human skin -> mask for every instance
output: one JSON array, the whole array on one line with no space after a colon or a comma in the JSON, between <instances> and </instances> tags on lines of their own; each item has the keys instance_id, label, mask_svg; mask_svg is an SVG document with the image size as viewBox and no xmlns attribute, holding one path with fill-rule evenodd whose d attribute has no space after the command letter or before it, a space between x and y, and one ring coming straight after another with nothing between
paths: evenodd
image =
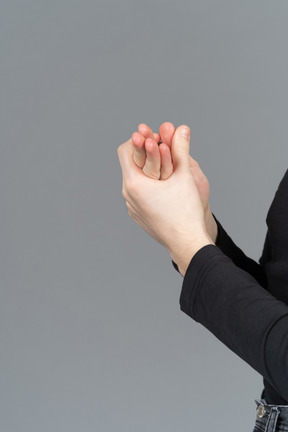
<instances>
[{"instance_id":1,"label":"human skin","mask_svg":"<svg viewBox=\"0 0 288 432\"><path fill-rule=\"evenodd\" d=\"M146 176L160 180L167 180L173 172L173 163L171 153L172 140L176 129L172 122L163 122L159 129L159 133L153 133L152 129L146 124L142 123L138 125L138 132L134 132L131 137L134 149L134 161L143 171ZM204 174L196 160L189 156L192 174L200 196L204 212L204 218L207 232L215 244L218 233L218 228L215 220L212 214L209 203L210 187L208 179Z\"/></svg>"},{"instance_id":2,"label":"human skin","mask_svg":"<svg viewBox=\"0 0 288 432\"><path fill-rule=\"evenodd\" d=\"M154 239L167 249L171 258L178 266L180 273L184 277L189 264L194 255L205 245L214 244L206 230L203 207L191 170L189 159L190 130L185 124L176 129L172 139L171 148L171 153L174 169L172 174L165 182L149 178L133 160L134 148L131 138L117 148L117 152L121 166L123 179L122 190L128 209L129 216ZM182 133L188 129L188 136Z\"/></svg>"}]
</instances>

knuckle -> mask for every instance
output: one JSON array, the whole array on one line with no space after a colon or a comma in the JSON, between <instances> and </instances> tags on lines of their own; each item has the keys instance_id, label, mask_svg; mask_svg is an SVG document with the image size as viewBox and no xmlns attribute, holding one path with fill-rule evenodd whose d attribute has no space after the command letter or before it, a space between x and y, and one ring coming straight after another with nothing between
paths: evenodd
<instances>
[{"instance_id":1,"label":"knuckle","mask_svg":"<svg viewBox=\"0 0 288 432\"><path fill-rule=\"evenodd\" d=\"M119 152L120 154L124 148L126 144L126 142L125 142L121 144L117 147L117 152L119 156Z\"/></svg>"},{"instance_id":2,"label":"knuckle","mask_svg":"<svg viewBox=\"0 0 288 432\"><path fill-rule=\"evenodd\" d=\"M122 194L126 201L128 199L128 195L126 189L123 188L122 190Z\"/></svg>"},{"instance_id":3,"label":"knuckle","mask_svg":"<svg viewBox=\"0 0 288 432\"><path fill-rule=\"evenodd\" d=\"M122 187L122 195L126 200L127 198L127 192L126 183L123 178Z\"/></svg>"}]
</instances>

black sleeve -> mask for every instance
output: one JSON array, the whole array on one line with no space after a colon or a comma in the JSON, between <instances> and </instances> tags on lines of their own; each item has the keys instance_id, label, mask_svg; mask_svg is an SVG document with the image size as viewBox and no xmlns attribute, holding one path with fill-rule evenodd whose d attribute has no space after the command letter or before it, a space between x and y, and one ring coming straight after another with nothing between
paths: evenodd
<instances>
[{"instance_id":1,"label":"black sleeve","mask_svg":"<svg viewBox=\"0 0 288 432\"><path fill-rule=\"evenodd\" d=\"M184 276L180 299L180 309L196 321L200 323L217 337L224 344L263 376L284 399L288 401L288 387L287 383L288 369L288 306L283 302L277 299L261 286L253 276L239 267L216 245L205 245L192 258Z\"/></svg>"},{"instance_id":2,"label":"black sleeve","mask_svg":"<svg viewBox=\"0 0 288 432\"><path fill-rule=\"evenodd\" d=\"M212 214L217 224L218 232L215 244L219 249L233 261L235 265L241 268L253 276L259 283L262 287L267 288L267 280L266 275L263 264L263 254L264 250L267 254L267 240L268 236L267 234L261 258L259 260L260 264L245 255L243 251L236 245L215 216L213 212ZM177 265L172 259L172 263L175 269L180 273Z\"/></svg>"}]
</instances>

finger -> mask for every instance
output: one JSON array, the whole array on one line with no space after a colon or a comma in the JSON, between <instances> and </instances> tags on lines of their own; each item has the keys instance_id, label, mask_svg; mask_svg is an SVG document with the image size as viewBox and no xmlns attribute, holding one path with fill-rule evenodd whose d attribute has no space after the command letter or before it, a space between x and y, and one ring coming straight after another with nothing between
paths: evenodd
<instances>
[{"instance_id":1,"label":"finger","mask_svg":"<svg viewBox=\"0 0 288 432\"><path fill-rule=\"evenodd\" d=\"M154 139L157 143L158 145L160 141L160 135L157 133L153 133Z\"/></svg>"},{"instance_id":2,"label":"finger","mask_svg":"<svg viewBox=\"0 0 288 432\"><path fill-rule=\"evenodd\" d=\"M134 150L134 156L133 154L134 161L141 169L144 166L146 159L145 142L145 138L138 132L134 132L131 137L132 139Z\"/></svg>"},{"instance_id":3,"label":"finger","mask_svg":"<svg viewBox=\"0 0 288 432\"><path fill-rule=\"evenodd\" d=\"M147 125L143 123L138 125L138 132L144 136L145 138L149 138L154 139L154 135L152 129Z\"/></svg>"},{"instance_id":4,"label":"finger","mask_svg":"<svg viewBox=\"0 0 288 432\"><path fill-rule=\"evenodd\" d=\"M172 175L173 171L173 166L172 161L170 148L164 143L159 144L159 149L161 160L161 175L160 179L162 180L166 180L167 179Z\"/></svg>"},{"instance_id":5,"label":"finger","mask_svg":"<svg viewBox=\"0 0 288 432\"><path fill-rule=\"evenodd\" d=\"M189 161L190 137L190 128L186 125L180 125L176 130L172 140L171 150L173 165L174 172L177 171L181 172L182 170L186 171L188 168L191 173L190 159Z\"/></svg>"},{"instance_id":6,"label":"finger","mask_svg":"<svg viewBox=\"0 0 288 432\"><path fill-rule=\"evenodd\" d=\"M154 139L148 138L145 141L145 146L147 158L146 157L146 162L143 168L143 170L144 174L151 178L158 179L160 178L160 171L161 161L159 149L158 145Z\"/></svg>"},{"instance_id":7,"label":"finger","mask_svg":"<svg viewBox=\"0 0 288 432\"><path fill-rule=\"evenodd\" d=\"M169 148L171 148L172 140L174 134L176 129L175 130L175 126L170 122L166 122L162 123L159 129L159 133L161 138L162 143L163 143L167 144Z\"/></svg>"}]
</instances>

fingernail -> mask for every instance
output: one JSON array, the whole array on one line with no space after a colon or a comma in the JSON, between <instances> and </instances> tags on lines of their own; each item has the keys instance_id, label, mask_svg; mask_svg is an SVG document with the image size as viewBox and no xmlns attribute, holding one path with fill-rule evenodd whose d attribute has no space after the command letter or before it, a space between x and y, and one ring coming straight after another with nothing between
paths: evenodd
<instances>
[{"instance_id":1,"label":"fingernail","mask_svg":"<svg viewBox=\"0 0 288 432\"><path fill-rule=\"evenodd\" d=\"M190 134L190 129L185 127L186 128L182 128L180 131L180 135L186 138L189 138Z\"/></svg>"}]
</instances>

